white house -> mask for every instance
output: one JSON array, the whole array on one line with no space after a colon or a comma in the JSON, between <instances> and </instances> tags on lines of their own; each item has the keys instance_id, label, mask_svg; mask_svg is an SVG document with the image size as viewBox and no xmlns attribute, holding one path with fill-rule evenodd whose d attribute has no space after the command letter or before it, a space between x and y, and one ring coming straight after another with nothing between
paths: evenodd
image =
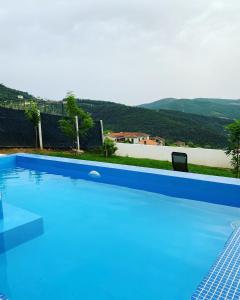
<instances>
[{"instance_id":1,"label":"white house","mask_svg":"<svg viewBox=\"0 0 240 300\"><path fill-rule=\"evenodd\" d=\"M149 140L150 136L148 134L140 132L119 132L115 133L111 133L106 136L117 142L124 143L129 143L136 144L143 143L143 141L145 141Z\"/></svg>"}]
</instances>

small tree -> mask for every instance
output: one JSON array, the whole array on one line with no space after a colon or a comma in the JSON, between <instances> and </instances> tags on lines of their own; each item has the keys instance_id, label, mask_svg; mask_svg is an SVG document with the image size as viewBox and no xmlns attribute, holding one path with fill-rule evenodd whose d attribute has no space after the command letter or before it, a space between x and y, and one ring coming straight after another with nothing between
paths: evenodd
<instances>
[{"instance_id":1,"label":"small tree","mask_svg":"<svg viewBox=\"0 0 240 300\"><path fill-rule=\"evenodd\" d=\"M80 123L79 128L79 135L82 136L87 133L87 132L93 125L93 120L89 113L86 112L81 108L77 105L76 99L74 94L72 93L68 93L66 99L66 114L67 116L60 120L59 123L60 128L63 133L67 136L72 139L73 143L73 148L76 141L77 132L76 128L76 124L75 117L78 116L79 118Z\"/></svg>"},{"instance_id":2,"label":"small tree","mask_svg":"<svg viewBox=\"0 0 240 300\"><path fill-rule=\"evenodd\" d=\"M190 141L186 144L190 147L193 148L195 148L196 147L194 143Z\"/></svg>"},{"instance_id":3,"label":"small tree","mask_svg":"<svg viewBox=\"0 0 240 300\"><path fill-rule=\"evenodd\" d=\"M237 178L239 178L240 176L240 120L236 120L236 121L226 126L227 132L228 130L229 137L228 141L229 141L228 147L226 151L226 154L230 156L231 156L231 163L233 167L234 172Z\"/></svg>"},{"instance_id":4,"label":"small tree","mask_svg":"<svg viewBox=\"0 0 240 300\"><path fill-rule=\"evenodd\" d=\"M111 157L117 150L118 149L115 142L111 139L107 137L104 139L103 150L104 155L107 159L107 157Z\"/></svg>"},{"instance_id":5,"label":"small tree","mask_svg":"<svg viewBox=\"0 0 240 300\"><path fill-rule=\"evenodd\" d=\"M28 120L33 124L35 131L35 146L37 149L38 143L38 125L40 121L40 113L38 109L37 103L35 101L31 100L28 105L28 106L25 110L25 115Z\"/></svg>"}]
</instances>

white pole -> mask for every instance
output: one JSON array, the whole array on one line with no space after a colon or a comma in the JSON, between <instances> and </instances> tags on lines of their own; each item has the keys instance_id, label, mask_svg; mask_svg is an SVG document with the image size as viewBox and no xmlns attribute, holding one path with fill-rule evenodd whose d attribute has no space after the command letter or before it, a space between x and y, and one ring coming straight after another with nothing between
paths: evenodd
<instances>
[{"instance_id":1,"label":"white pole","mask_svg":"<svg viewBox=\"0 0 240 300\"><path fill-rule=\"evenodd\" d=\"M78 120L78 116L75 116L75 121L76 129L76 133L77 147L77 152L80 152L80 148L79 135L79 131Z\"/></svg>"},{"instance_id":2,"label":"white pole","mask_svg":"<svg viewBox=\"0 0 240 300\"><path fill-rule=\"evenodd\" d=\"M39 142L40 149L42 150L43 148L42 134L41 119L42 118L39 119L38 128ZM40 115L40 111L38 111L39 113L39 117Z\"/></svg>"},{"instance_id":3,"label":"white pole","mask_svg":"<svg viewBox=\"0 0 240 300\"><path fill-rule=\"evenodd\" d=\"M101 119L100 122L101 134L102 142L102 146L104 142L104 135L103 122Z\"/></svg>"}]
</instances>

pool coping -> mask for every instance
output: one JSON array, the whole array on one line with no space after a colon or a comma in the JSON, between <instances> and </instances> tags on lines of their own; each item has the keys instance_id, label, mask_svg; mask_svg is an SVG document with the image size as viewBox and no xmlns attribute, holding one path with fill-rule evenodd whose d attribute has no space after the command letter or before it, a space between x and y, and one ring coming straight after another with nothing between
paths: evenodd
<instances>
[{"instance_id":1,"label":"pool coping","mask_svg":"<svg viewBox=\"0 0 240 300\"><path fill-rule=\"evenodd\" d=\"M0 159L5 157L14 156L18 156L32 158L38 158L38 159L54 161L59 162L64 162L72 164L76 164L90 166L94 166L107 168L139 172L144 173L160 175L164 175L168 176L173 177L197 180L214 182L219 183L235 185L240 185L240 179L220 176L208 175L192 173L182 172L170 170L157 169L153 168L144 167L128 165L109 163L86 160L75 159L71 158L67 158L52 156L34 154L22 153L17 153L15 154L11 154L0 158Z\"/></svg>"}]
</instances>

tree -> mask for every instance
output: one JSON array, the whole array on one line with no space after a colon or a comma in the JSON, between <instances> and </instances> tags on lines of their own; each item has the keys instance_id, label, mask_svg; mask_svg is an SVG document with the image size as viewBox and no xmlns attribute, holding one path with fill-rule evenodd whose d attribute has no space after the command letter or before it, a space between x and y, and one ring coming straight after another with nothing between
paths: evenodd
<instances>
[{"instance_id":1,"label":"tree","mask_svg":"<svg viewBox=\"0 0 240 300\"><path fill-rule=\"evenodd\" d=\"M77 104L75 95L72 93L68 93L66 99L66 117L65 117L59 121L59 125L62 132L67 136L72 139L73 143L73 147L74 146L77 136L76 121L75 117L78 116L79 120L79 130L78 132L80 136L82 136L86 134L89 129L94 125L93 120L89 113L86 112L81 108Z\"/></svg>"},{"instance_id":2,"label":"tree","mask_svg":"<svg viewBox=\"0 0 240 300\"><path fill-rule=\"evenodd\" d=\"M187 143L187 147L188 146L192 148L195 148L196 147L194 143L190 141Z\"/></svg>"},{"instance_id":3,"label":"tree","mask_svg":"<svg viewBox=\"0 0 240 300\"><path fill-rule=\"evenodd\" d=\"M103 149L104 155L107 159L107 157L111 157L117 150L118 149L115 142L111 139L107 137L104 140Z\"/></svg>"},{"instance_id":4,"label":"tree","mask_svg":"<svg viewBox=\"0 0 240 300\"><path fill-rule=\"evenodd\" d=\"M231 156L231 163L233 167L234 172L237 178L239 178L240 176L240 120L236 120L236 121L226 126L226 130L227 128L229 138L228 139L228 147L226 151L226 154L230 156Z\"/></svg>"},{"instance_id":5,"label":"tree","mask_svg":"<svg viewBox=\"0 0 240 300\"><path fill-rule=\"evenodd\" d=\"M35 131L35 146L37 149L38 143L38 125L40 121L40 113L38 109L37 103L33 100L31 100L28 105L28 106L25 110L25 115L28 120L33 124Z\"/></svg>"}]
</instances>

